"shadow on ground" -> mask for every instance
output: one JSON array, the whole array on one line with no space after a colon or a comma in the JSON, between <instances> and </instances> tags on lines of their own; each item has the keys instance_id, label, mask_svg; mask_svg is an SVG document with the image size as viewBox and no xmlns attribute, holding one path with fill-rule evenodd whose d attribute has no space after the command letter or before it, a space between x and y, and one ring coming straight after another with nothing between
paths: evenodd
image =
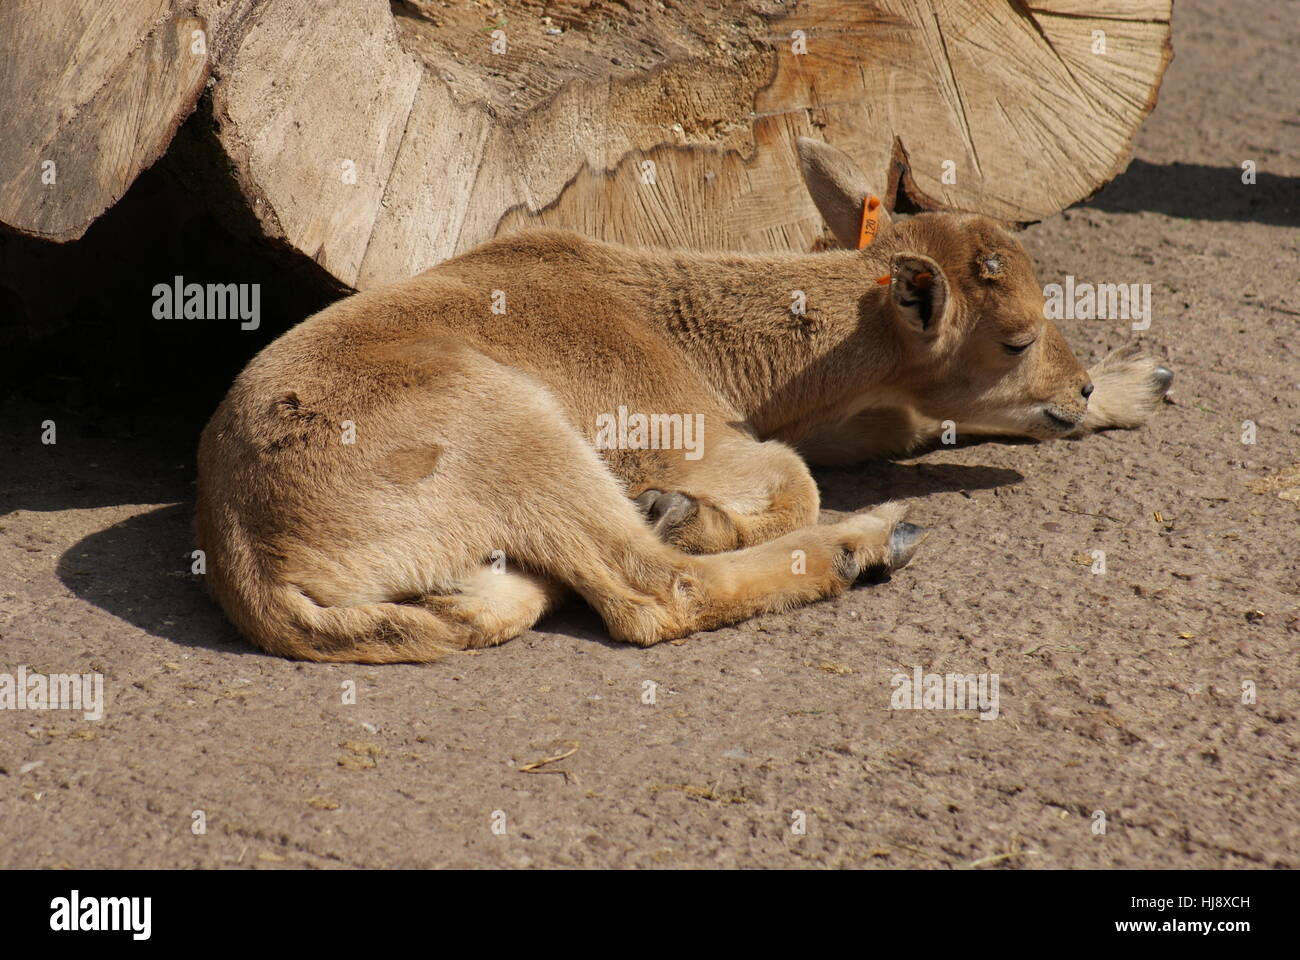
<instances>
[{"instance_id":1,"label":"shadow on ground","mask_svg":"<svg viewBox=\"0 0 1300 960\"><path fill-rule=\"evenodd\" d=\"M1300 226L1300 177L1282 176L1257 170L1255 184L1243 184L1241 168L1182 163L1156 164L1135 158L1124 173L1080 206L1121 213L1149 211L1183 219L1252 222L1278 226Z\"/></svg>"},{"instance_id":2,"label":"shadow on ground","mask_svg":"<svg viewBox=\"0 0 1300 960\"><path fill-rule=\"evenodd\" d=\"M206 596L191 570L193 545L190 531L191 503L185 502L150 509L83 538L62 554L55 569L58 577L67 588L82 599L143 630L182 645L225 651L254 652Z\"/></svg>"},{"instance_id":3,"label":"shadow on ground","mask_svg":"<svg viewBox=\"0 0 1300 960\"><path fill-rule=\"evenodd\" d=\"M1020 483L1025 478L1018 471L1006 468L923 461L911 463L877 461L851 467L817 471L816 477L821 491L823 508L849 512L863 510L892 499L923 497L939 493L992 489Z\"/></svg>"}]
</instances>

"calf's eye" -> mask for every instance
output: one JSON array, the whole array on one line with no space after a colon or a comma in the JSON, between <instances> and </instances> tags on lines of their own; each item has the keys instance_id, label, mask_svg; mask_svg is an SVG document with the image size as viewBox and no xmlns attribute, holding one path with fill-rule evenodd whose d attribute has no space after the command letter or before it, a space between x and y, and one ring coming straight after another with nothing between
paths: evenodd
<instances>
[{"instance_id":1,"label":"calf's eye","mask_svg":"<svg viewBox=\"0 0 1300 960\"><path fill-rule=\"evenodd\" d=\"M1035 341L1031 341L1023 344L1003 344L1004 348L1011 354L1021 354Z\"/></svg>"}]
</instances>

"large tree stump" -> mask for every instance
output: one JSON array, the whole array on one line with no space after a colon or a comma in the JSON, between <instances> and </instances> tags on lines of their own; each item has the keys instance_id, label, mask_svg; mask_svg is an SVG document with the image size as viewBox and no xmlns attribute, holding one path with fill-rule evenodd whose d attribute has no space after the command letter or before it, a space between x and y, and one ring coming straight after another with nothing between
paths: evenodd
<instances>
[{"instance_id":1,"label":"large tree stump","mask_svg":"<svg viewBox=\"0 0 1300 960\"><path fill-rule=\"evenodd\" d=\"M801 135L822 138L854 155L874 175L887 205L977 211L1014 223L1038 220L1092 194L1124 168L1137 127L1152 107L1170 54L1170 0L803 0L367 0L328 5L309 0L217 0L171 9L164 0L133 0L115 7L122 36L136 36L150 22L155 49L192 14L208 22L213 52L199 73L184 57L148 56L113 46L115 64L98 68L138 96L107 96L89 81L62 98L53 120L42 113L33 90L50 80L35 68L0 73L0 94L11 104L15 88L35 118L0 128L20 135L1 140L0 223L61 240L77 235L155 155L211 66L215 150L221 151L264 235L313 259L341 283L358 288L410 275L504 231L551 224L622 242L747 250L806 249L822 235L823 225L800 183L793 141ZM74 190L42 193L28 181L50 130L93 169ZM92 20L68 16L48 27L65 49L78 49ZM37 5L10 2L0 16L31 34ZM129 151L105 148L121 139L126 109L142 131ZM77 128L57 120L66 104L77 105Z\"/></svg>"}]
</instances>

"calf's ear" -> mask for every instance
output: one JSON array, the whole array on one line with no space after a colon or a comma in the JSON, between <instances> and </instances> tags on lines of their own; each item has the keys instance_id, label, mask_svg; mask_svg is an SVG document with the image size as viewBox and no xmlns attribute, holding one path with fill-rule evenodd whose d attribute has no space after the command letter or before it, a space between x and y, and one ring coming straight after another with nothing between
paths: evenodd
<instances>
[{"instance_id":1,"label":"calf's ear","mask_svg":"<svg viewBox=\"0 0 1300 960\"><path fill-rule=\"evenodd\" d=\"M852 249L858 248L865 201L872 195L867 179L854 161L841 151L823 142L801 137L796 141L802 176L811 196L826 223L842 247ZM891 219L882 205L872 211L878 217L877 231L883 231Z\"/></svg>"},{"instance_id":2,"label":"calf's ear","mask_svg":"<svg viewBox=\"0 0 1300 960\"><path fill-rule=\"evenodd\" d=\"M917 253L901 252L891 258L890 293L902 321L916 332L927 336L935 334L947 320L952 310L949 286L943 271L933 259Z\"/></svg>"}]
</instances>

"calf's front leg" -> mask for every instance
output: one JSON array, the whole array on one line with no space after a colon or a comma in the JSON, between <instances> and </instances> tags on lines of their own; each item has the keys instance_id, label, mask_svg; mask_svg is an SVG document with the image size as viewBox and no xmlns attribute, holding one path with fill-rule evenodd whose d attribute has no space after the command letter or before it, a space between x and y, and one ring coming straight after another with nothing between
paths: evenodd
<instances>
[{"instance_id":1,"label":"calf's front leg","mask_svg":"<svg viewBox=\"0 0 1300 960\"><path fill-rule=\"evenodd\" d=\"M1167 393L1174 376L1173 372L1142 352L1136 344L1112 352L1088 370L1094 389L1089 399L1085 416L1078 429L1070 435L1076 437L1106 429L1131 429L1142 425L1151 417Z\"/></svg>"},{"instance_id":2,"label":"calf's front leg","mask_svg":"<svg viewBox=\"0 0 1300 960\"><path fill-rule=\"evenodd\" d=\"M765 543L816 522L820 501L816 484L803 461L785 444L757 441L737 433L721 438L697 461L665 457L661 470L652 472L628 490L659 538L690 554L709 554L730 551Z\"/></svg>"}]
</instances>

